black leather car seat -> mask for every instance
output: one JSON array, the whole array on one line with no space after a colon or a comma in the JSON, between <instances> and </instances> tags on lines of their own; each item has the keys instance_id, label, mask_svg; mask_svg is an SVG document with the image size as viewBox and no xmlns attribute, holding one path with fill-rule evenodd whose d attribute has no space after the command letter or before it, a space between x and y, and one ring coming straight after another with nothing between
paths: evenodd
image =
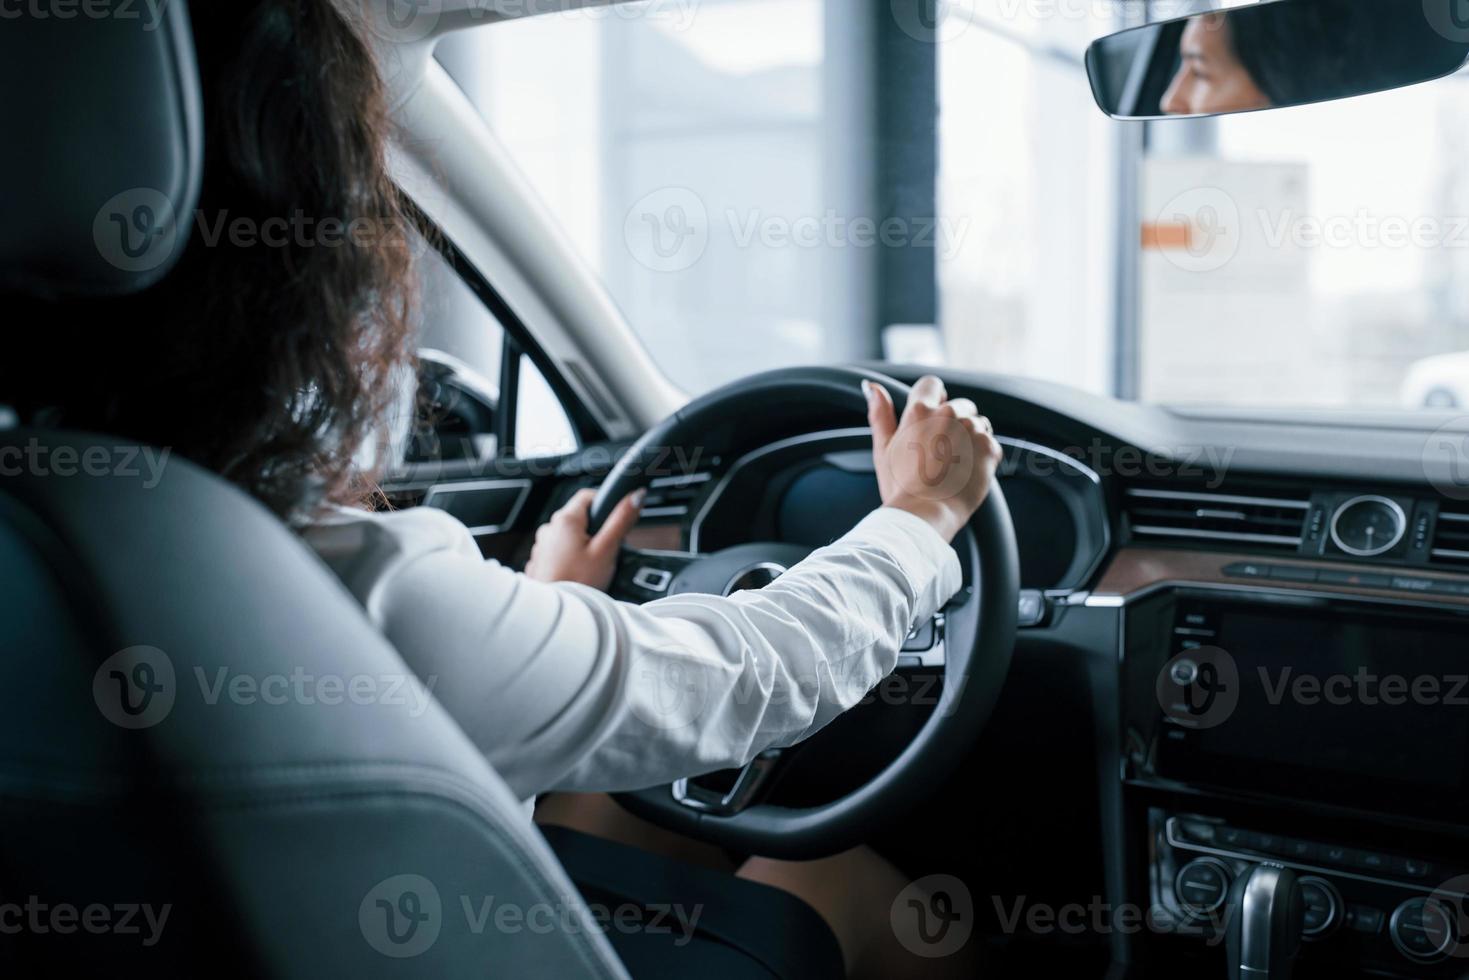
<instances>
[{"instance_id":1,"label":"black leather car seat","mask_svg":"<svg viewBox=\"0 0 1469 980\"><path fill-rule=\"evenodd\" d=\"M627 976L539 833L481 755L431 699L416 698L410 672L327 569L273 516L231 485L173 456L91 435L10 427L0 437L0 976L617 977ZM199 99L185 2L162 5L163 21L82 14L63 19L37 4L0 23L3 218L0 222L0 294L51 299L127 295L166 276L188 231L200 179Z\"/></svg>"}]
</instances>

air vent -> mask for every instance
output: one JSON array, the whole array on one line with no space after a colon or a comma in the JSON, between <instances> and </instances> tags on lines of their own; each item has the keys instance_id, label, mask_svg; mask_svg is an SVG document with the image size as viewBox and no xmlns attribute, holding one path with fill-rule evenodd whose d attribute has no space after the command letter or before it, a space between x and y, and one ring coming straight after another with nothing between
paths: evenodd
<instances>
[{"instance_id":1,"label":"air vent","mask_svg":"<svg viewBox=\"0 0 1469 980\"><path fill-rule=\"evenodd\" d=\"M707 488L713 477L707 471L666 477L655 478L649 485L641 513L644 521L679 521L686 517L694 504Z\"/></svg>"},{"instance_id":2,"label":"air vent","mask_svg":"<svg viewBox=\"0 0 1469 980\"><path fill-rule=\"evenodd\" d=\"M1469 512L1441 510L1438 515L1436 527L1431 545L1430 558L1435 564L1469 566Z\"/></svg>"},{"instance_id":3,"label":"air vent","mask_svg":"<svg viewBox=\"0 0 1469 980\"><path fill-rule=\"evenodd\" d=\"M1309 506L1309 499L1145 489L1128 489L1126 512L1132 536L1136 539L1157 538L1237 543L1291 550L1300 547Z\"/></svg>"}]
</instances>

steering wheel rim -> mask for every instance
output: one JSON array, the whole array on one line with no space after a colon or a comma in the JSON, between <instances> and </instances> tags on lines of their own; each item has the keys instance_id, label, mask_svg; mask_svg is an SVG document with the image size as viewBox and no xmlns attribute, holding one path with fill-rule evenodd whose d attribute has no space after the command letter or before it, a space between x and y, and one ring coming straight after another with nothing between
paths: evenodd
<instances>
[{"instance_id":1,"label":"steering wheel rim","mask_svg":"<svg viewBox=\"0 0 1469 980\"><path fill-rule=\"evenodd\" d=\"M1002 490L996 482L979 512L953 543L974 587L972 597L947 611L948 638L943 691L934 710L916 736L891 763L861 787L834 801L800 809L758 802L727 816L691 807L675 798L668 785L615 795L625 808L666 828L734 850L780 858L813 859L855 847L949 776L973 744L993 711L1010 664L1016 630L1019 587L1018 551L1011 519ZM589 517L591 529L600 528L622 497L646 485L648 464L668 447L683 447L720 421L780 410L781 405L818 400L834 408L866 414L861 380L885 386L901 413L910 388L886 375L854 368L813 367L776 370L728 385L694 401L645 433L614 467L594 498Z\"/></svg>"}]
</instances>

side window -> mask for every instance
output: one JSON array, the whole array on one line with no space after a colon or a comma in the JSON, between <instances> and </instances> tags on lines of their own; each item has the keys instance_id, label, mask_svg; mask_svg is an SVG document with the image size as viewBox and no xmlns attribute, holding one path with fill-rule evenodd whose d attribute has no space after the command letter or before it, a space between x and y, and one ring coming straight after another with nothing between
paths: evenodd
<instances>
[{"instance_id":1,"label":"side window","mask_svg":"<svg viewBox=\"0 0 1469 980\"><path fill-rule=\"evenodd\" d=\"M514 455L523 459L562 455L574 451L579 445L570 421L562 404L541 372L528 356L521 356L515 431Z\"/></svg>"},{"instance_id":2,"label":"side window","mask_svg":"<svg viewBox=\"0 0 1469 980\"><path fill-rule=\"evenodd\" d=\"M575 430L561 401L536 365L518 347L486 305L438 253L425 247L420 260L422 321L418 341L420 365L412 430L404 449L404 461L410 465L442 461L486 461L498 455L532 458L565 454L578 448ZM507 355L514 370L504 371Z\"/></svg>"}]
</instances>

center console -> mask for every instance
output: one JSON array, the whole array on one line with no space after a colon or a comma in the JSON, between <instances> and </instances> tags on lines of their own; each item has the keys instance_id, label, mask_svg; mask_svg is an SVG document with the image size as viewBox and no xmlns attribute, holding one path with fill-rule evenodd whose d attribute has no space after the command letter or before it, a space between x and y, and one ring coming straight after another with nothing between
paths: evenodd
<instances>
[{"instance_id":1,"label":"center console","mask_svg":"<svg viewBox=\"0 0 1469 980\"><path fill-rule=\"evenodd\" d=\"M1289 869L1291 893L1304 907L1290 969L1296 977L1459 977L1469 971L1469 691L1469 615L1429 604L1383 603L1317 593L1180 588L1157 593L1129 605L1124 620L1121 739L1130 894L1151 913L1144 952L1158 976L1226 976L1231 916L1242 915L1242 885L1261 867Z\"/></svg>"}]
</instances>

